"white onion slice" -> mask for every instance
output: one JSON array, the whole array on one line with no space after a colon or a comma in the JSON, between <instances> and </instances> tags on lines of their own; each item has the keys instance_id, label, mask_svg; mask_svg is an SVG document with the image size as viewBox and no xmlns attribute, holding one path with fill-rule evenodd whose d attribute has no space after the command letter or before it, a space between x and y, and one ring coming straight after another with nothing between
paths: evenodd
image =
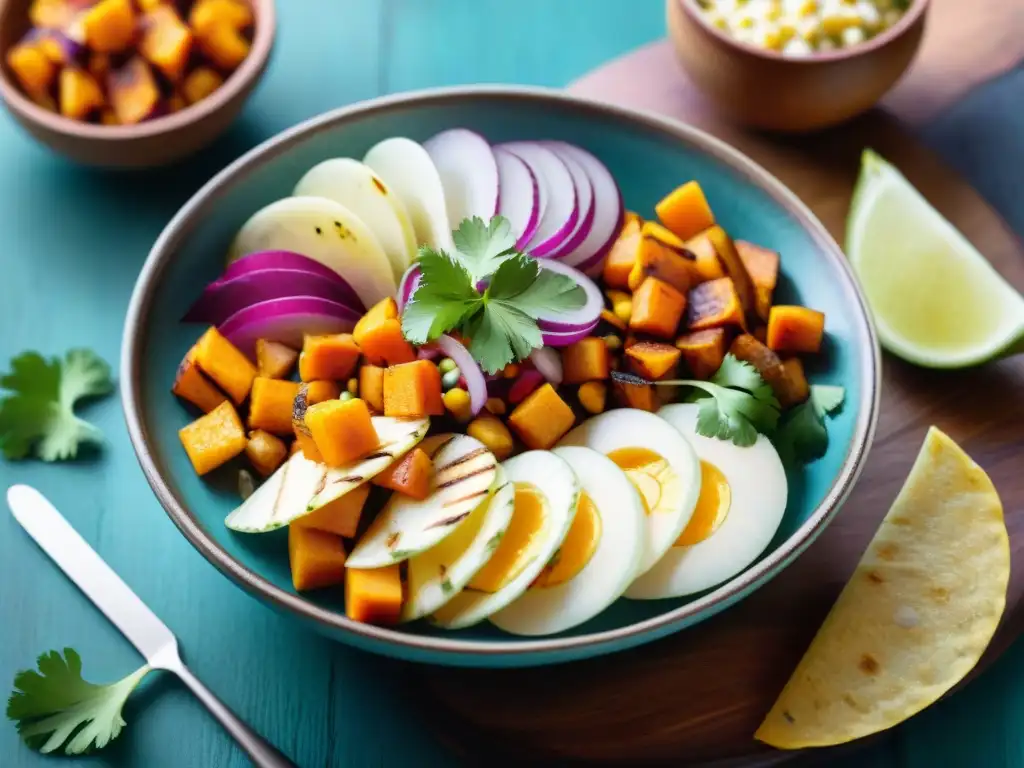
<instances>
[{"instance_id":1,"label":"white onion slice","mask_svg":"<svg viewBox=\"0 0 1024 768\"><path fill-rule=\"evenodd\" d=\"M579 215L576 226L565 242L549 255L554 258L560 258L571 253L583 244L592 228L595 217L595 209L593 187L591 180L578 160L569 152L564 151L564 147L561 142L551 141L544 144L556 154L566 165L572 178L577 194L577 200Z\"/></svg>"},{"instance_id":2,"label":"white onion slice","mask_svg":"<svg viewBox=\"0 0 1024 768\"><path fill-rule=\"evenodd\" d=\"M503 143L500 147L516 155L528 165L537 178L543 207L538 229L526 247L527 251L537 257L550 256L572 234L579 217L576 189L571 175L565 163L552 151L538 142L522 142Z\"/></svg>"},{"instance_id":3,"label":"white onion slice","mask_svg":"<svg viewBox=\"0 0 1024 768\"><path fill-rule=\"evenodd\" d=\"M423 146L436 167L442 183L449 222L453 229L457 229L465 218L479 217L487 223L499 210L499 174L494 155L488 142L478 134L462 127L441 132L424 142Z\"/></svg>"},{"instance_id":4,"label":"white onion slice","mask_svg":"<svg viewBox=\"0 0 1024 768\"><path fill-rule=\"evenodd\" d=\"M586 295L586 303L579 309L566 312L551 312L539 317L538 324L542 331L564 332L575 331L585 327L592 328L597 321L604 304L603 297L600 290L592 280L580 271L561 262L549 259L537 259L540 269L546 269L568 277L583 289Z\"/></svg>"},{"instance_id":5,"label":"white onion slice","mask_svg":"<svg viewBox=\"0 0 1024 768\"><path fill-rule=\"evenodd\" d=\"M488 397L487 390L487 383L481 368L464 345L450 336L442 335L435 343L447 357L451 358L458 367L461 374L465 379L470 397L472 414L477 414L484 406Z\"/></svg>"},{"instance_id":6,"label":"white onion slice","mask_svg":"<svg viewBox=\"0 0 1024 768\"><path fill-rule=\"evenodd\" d=\"M499 213L509 220L513 233L517 236L516 248L521 250L537 232L541 216L540 193L538 182L533 172L527 164L517 156L497 146L494 153L499 175Z\"/></svg>"},{"instance_id":7,"label":"white onion slice","mask_svg":"<svg viewBox=\"0 0 1024 768\"><path fill-rule=\"evenodd\" d=\"M613 176L604 164L589 152L571 144L558 142L560 152L575 159L590 179L593 188L594 210L593 224L585 240L570 253L566 253L562 258L565 263L585 271L599 262L614 242L622 225L624 210L621 194Z\"/></svg>"},{"instance_id":8,"label":"white onion slice","mask_svg":"<svg viewBox=\"0 0 1024 768\"><path fill-rule=\"evenodd\" d=\"M563 377L563 367L560 354L550 347L540 347L533 350L530 354L529 358L533 363L537 371L541 373L548 382L557 387L562 383Z\"/></svg>"}]
</instances>

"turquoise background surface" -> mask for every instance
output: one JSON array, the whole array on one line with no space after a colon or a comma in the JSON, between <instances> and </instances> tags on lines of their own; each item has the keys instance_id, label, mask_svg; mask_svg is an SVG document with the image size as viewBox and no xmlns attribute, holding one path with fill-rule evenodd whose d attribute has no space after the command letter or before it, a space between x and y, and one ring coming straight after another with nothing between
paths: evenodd
<instances>
[{"instance_id":1,"label":"turquoise background surface","mask_svg":"<svg viewBox=\"0 0 1024 768\"><path fill-rule=\"evenodd\" d=\"M235 156L295 121L355 100L411 88L470 82L514 82L561 86L611 57L664 34L661 1L583 0L287 0L281 3L277 52L266 79L229 135L208 151L170 170L130 175L105 174L73 167L26 139L5 115L0 122L0 362L28 348L56 355L73 346L89 346L116 364L126 304L140 265L163 225L197 187ZM356 652L329 642L259 605L223 578L180 537L151 494L127 440L118 400L112 397L85 412L109 437L103 455L66 465L0 464L0 486L24 481L40 488L181 639L186 658L198 676L302 766L455 765L421 716L430 703L410 697L411 667ZM136 653L34 546L7 514L0 516L0 679L7 682L43 650L71 645L81 652L87 677L98 682L121 677L141 663ZM1024 767L1024 743L1019 726L1024 710L1024 646L1019 645L957 696L934 707L842 764L908 768L939 766ZM1019 232L1024 232L1018 171L1024 161L1024 68L978 90L928 126L924 138L987 195ZM171 678L154 676L127 707L128 729L113 746L79 764L188 768L247 765L245 758L185 689ZM21 747L13 727L1 726L0 765L21 767L53 764Z\"/></svg>"}]
</instances>

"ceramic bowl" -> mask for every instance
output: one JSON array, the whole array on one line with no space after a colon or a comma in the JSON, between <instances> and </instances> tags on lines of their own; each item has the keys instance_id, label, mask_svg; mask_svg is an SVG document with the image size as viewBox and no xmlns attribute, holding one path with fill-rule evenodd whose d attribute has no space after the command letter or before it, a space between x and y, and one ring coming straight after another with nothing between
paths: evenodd
<instances>
[{"instance_id":1,"label":"ceramic bowl","mask_svg":"<svg viewBox=\"0 0 1024 768\"><path fill-rule=\"evenodd\" d=\"M915 0L897 24L859 46L794 58L738 41L706 21L695 0L667 0L667 23L669 36L680 64L705 96L729 117L751 127L782 132L806 132L841 123L867 110L880 100L908 68L920 46L930 0Z\"/></svg>"},{"instance_id":2,"label":"ceramic bowl","mask_svg":"<svg viewBox=\"0 0 1024 768\"><path fill-rule=\"evenodd\" d=\"M409 93L365 102L312 118L253 149L213 178L172 219L150 252L134 291L126 320L121 376L124 408L133 445L150 484L174 523L198 551L233 581L269 605L353 646L406 659L453 665L498 666L533 665L588 657L645 643L704 620L750 594L797 557L834 517L858 474L871 440L877 413L880 369L878 344L864 298L839 247L807 208L773 176L737 151L699 130L658 117L542 89L474 87ZM824 458L790 475L789 503L780 530L756 565L718 588L690 598L652 601L620 601L588 623L558 636L526 640L504 634L488 624L452 633L421 623L393 629L352 622L343 613L342 589L299 594L291 586L285 530L259 535L236 534L225 527L222 520L239 502L235 472L203 480L195 475L178 439L177 430L193 418L169 392L177 365L202 330L179 320L204 286L221 272L227 247L240 225L257 209L290 193L301 174L330 156L359 156L384 137L406 136L420 141L453 126L469 127L496 142L517 139L561 139L579 144L599 156L616 176L628 207L650 216L659 197L685 180L698 179L722 225L733 235L782 252L783 272L777 297L784 302L806 303L827 313L828 342L824 353L808 371L813 382L845 385L848 397L842 413L829 423L830 445Z\"/></svg>"},{"instance_id":3,"label":"ceramic bowl","mask_svg":"<svg viewBox=\"0 0 1024 768\"><path fill-rule=\"evenodd\" d=\"M140 168L166 165L190 155L208 144L225 131L238 115L248 97L262 76L269 62L276 31L274 0L249 0L254 15L253 40L249 55L212 95L181 111L134 125L110 126L76 121L40 107L24 94L6 64L6 53L31 28L27 12L32 0L0 0L0 96L13 117L29 134L54 151L82 164L108 168Z\"/></svg>"}]
</instances>

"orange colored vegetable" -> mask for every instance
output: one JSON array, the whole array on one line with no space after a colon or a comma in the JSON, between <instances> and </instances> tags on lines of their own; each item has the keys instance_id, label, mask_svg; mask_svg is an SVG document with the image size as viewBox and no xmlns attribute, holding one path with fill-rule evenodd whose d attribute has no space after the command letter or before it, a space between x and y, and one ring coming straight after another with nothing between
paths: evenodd
<instances>
[{"instance_id":1,"label":"orange colored vegetable","mask_svg":"<svg viewBox=\"0 0 1024 768\"><path fill-rule=\"evenodd\" d=\"M415 448L371 480L374 485L386 488L420 500L424 499L430 495L433 477L433 464L430 456L420 448Z\"/></svg>"},{"instance_id":2,"label":"orange colored vegetable","mask_svg":"<svg viewBox=\"0 0 1024 768\"><path fill-rule=\"evenodd\" d=\"M767 322L778 278L780 258L778 253L747 242L738 240L734 243L737 254L752 282L754 290L754 309L761 320Z\"/></svg>"},{"instance_id":3,"label":"orange colored vegetable","mask_svg":"<svg viewBox=\"0 0 1024 768\"><path fill-rule=\"evenodd\" d=\"M190 104L195 104L211 94L223 85L224 79L219 73L208 67L201 66L190 72L185 78L181 87L185 100Z\"/></svg>"},{"instance_id":4,"label":"orange colored vegetable","mask_svg":"<svg viewBox=\"0 0 1024 768\"><path fill-rule=\"evenodd\" d=\"M372 307L367 312L357 323L353 332L354 338L368 360L375 365L392 365L411 362L416 359L415 350L405 339L402 333L397 306L393 298L388 297Z\"/></svg>"},{"instance_id":5,"label":"orange colored vegetable","mask_svg":"<svg viewBox=\"0 0 1024 768\"><path fill-rule=\"evenodd\" d=\"M753 282L731 239L720 226L716 226L709 229L706 234L714 245L727 274L733 281L744 315L751 315L755 312L756 304L756 297Z\"/></svg>"},{"instance_id":6,"label":"orange colored vegetable","mask_svg":"<svg viewBox=\"0 0 1024 768\"><path fill-rule=\"evenodd\" d=\"M695 256L694 267L701 281L717 279L726 276L725 270L714 244L706 231L686 241L684 247Z\"/></svg>"},{"instance_id":7,"label":"orange colored vegetable","mask_svg":"<svg viewBox=\"0 0 1024 768\"><path fill-rule=\"evenodd\" d=\"M782 383L785 373L783 369L781 360L777 354L750 334L742 334L735 339L730 347L730 353L739 359L748 362L758 370L762 377L772 388L778 399L782 393L786 385Z\"/></svg>"},{"instance_id":8,"label":"orange colored vegetable","mask_svg":"<svg viewBox=\"0 0 1024 768\"><path fill-rule=\"evenodd\" d=\"M719 368L723 362L727 346L727 334L724 328L720 327L690 332L679 337L676 341L676 346L680 349L682 356L695 379L709 379Z\"/></svg>"},{"instance_id":9,"label":"orange colored vegetable","mask_svg":"<svg viewBox=\"0 0 1024 768\"><path fill-rule=\"evenodd\" d=\"M660 405L654 386L649 384L641 385L627 384L615 381L614 388L616 399L623 406L651 412L657 411Z\"/></svg>"},{"instance_id":10,"label":"orange colored vegetable","mask_svg":"<svg viewBox=\"0 0 1024 768\"><path fill-rule=\"evenodd\" d=\"M110 102L120 124L128 125L138 123L150 116L161 98L158 85L148 64L140 57L134 57L121 67L110 71L107 77L107 89Z\"/></svg>"},{"instance_id":11,"label":"orange colored vegetable","mask_svg":"<svg viewBox=\"0 0 1024 768\"><path fill-rule=\"evenodd\" d=\"M86 45L94 51L106 53L119 53L129 47L135 39L135 12L131 0L101 0L87 11L82 19L82 25Z\"/></svg>"},{"instance_id":12,"label":"orange colored vegetable","mask_svg":"<svg viewBox=\"0 0 1024 768\"><path fill-rule=\"evenodd\" d=\"M270 475L277 470L287 457L289 449L281 439L261 429L257 429L250 432L248 441L245 448L245 454L259 474L265 477Z\"/></svg>"},{"instance_id":13,"label":"orange colored vegetable","mask_svg":"<svg viewBox=\"0 0 1024 768\"><path fill-rule=\"evenodd\" d=\"M333 334L318 336L305 335L302 352L299 356L298 365L300 379L305 382L325 379L330 380L347 379L354 369L360 355L360 350L351 334Z\"/></svg>"},{"instance_id":14,"label":"orange colored vegetable","mask_svg":"<svg viewBox=\"0 0 1024 768\"><path fill-rule=\"evenodd\" d=\"M59 108L61 114L72 119L81 120L85 119L96 110L104 107L105 101L101 88L94 78L86 71L78 68L69 66L63 68L60 73L59 84Z\"/></svg>"},{"instance_id":15,"label":"orange colored vegetable","mask_svg":"<svg viewBox=\"0 0 1024 768\"><path fill-rule=\"evenodd\" d=\"M320 380L303 383L306 390L306 396L307 404L311 405L330 400L339 399L341 392L341 388L335 381Z\"/></svg>"},{"instance_id":16,"label":"orange colored vegetable","mask_svg":"<svg viewBox=\"0 0 1024 768\"><path fill-rule=\"evenodd\" d=\"M351 538L356 535L361 515L370 491L370 483L363 483L347 493L309 514L294 520L290 525L316 529Z\"/></svg>"},{"instance_id":17,"label":"orange colored vegetable","mask_svg":"<svg viewBox=\"0 0 1024 768\"><path fill-rule=\"evenodd\" d=\"M236 404L242 403L248 394L257 373L256 369L244 354L212 326L203 335L196 344L195 360L201 370L229 395Z\"/></svg>"},{"instance_id":18,"label":"orange colored vegetable","mask_svg":"<svg viewBox=\"0 0 1024 768\"><path fill-rule=\"evenodd\" d=\"M293 584L297 592L339 585L345 580L345 566L346 554L342 540L339 536L312 528L293 525L289 527L288 538L289 558Z\"/></svg>"},{"instance_id":19,"label":"orange colored vegetable","mask_svg":"<svg viewBox=\"0 0 1024 768\"><path fill-rule=\"evenodd\" d=\"M220 390L203 375L195 361L196 347L192 347L179 365L172 388L172 393L193 404L205 413L210 412L228 399Z\"/></svg>"},{"instance_id":20,"label":"orange colored vegetable","mask_svg":"<svg viewBox=\"0 0 1024 768\"><path fill-rule=\"evenodd\" d=\"M299 352L283 344L263 339L258 339L255 346L258 372L260 376L279 379L288 377L298 358Z\"/></svg>"},{"instance_id":21,"label":"orange colored vegetable","mask_svg":"<svg viewBox=\"0 0 1024 768\"><path fill-rule=\"evenodd\" d=\"M384 368L366 364L359 369L359 395L375 413L384 413Z\"/></svg>"},{"instance_id":22,"label":"orange colored vegetable","mask_svg":"<svg viewBox=\"0 0 1024 768\"><path fill-rule=\"evenodd\" d=\"M508 418L508 424L526 446L532 449L549 449L574 425L575 417L570 406L564 402L550 383L545 383L524 399L512 412Z\"/></svg>"},{"instance_id":23,"label":"orange colored vegetable","mask_svg":"<svg viewBox=\"0 0 1024 768\"><path fill-rule=\"evenodd\" d=\"M218 26L225 26L238 30L243 30L253 24L253 15L251 9L247 3L241 0L198 0L193 6L189 16L189 25L198 32L206 32Z\"/></svg>"},{"instance_id":24,"label":"orange colored vegetable","mask_svg":"<svg viewBox=\"0 0 1024 768\"><path fill-rule=\"evenodd\" d=\"M57 76L58 68L56 64L48 58L38 45L24 41L12 47L6 55L6 63L15 76L22 87L28 94L45 95Z\"/></svg>"},{"instance_id":25,"label":"orange colored vegetable","mask_svg":"<svg viewBox=\"0 0 1024 768\"><path fill-rule=\"evenodd\" d=\"M309 397L309 384L301 384L294 400L292 414L292 427L296 440L296 444L303 453L306 459L317 462L323 462L323 458L313 438L305 419L306 414L311 403Z\"/></svg>"},{"instance_id":26,"label":"orange colored vegetable","mask_svg":"<svg viewBox=\"0 0 1024 768\"><path fill-rule=\"evenodd\" d=\"M141 11L146 12L150 11L159 6L170 1L168 0L134 0Z\"/></svg>"},{"instance_id":27,"label":"orange colored vegetable","mask_svg":"<svg viewBox=\"0 0 1024 768\"><path fill-rule=\"evenodd\" d=\"M562 349L563 380L567 384L579 384L587 381L608 379L610 370L610 354L604 339L596 337L587 337Z\"/></svg>"},{"instance_id":28,"label":"orange colored vegetable","mask_svg":"<svg viewBox=\"0 0 1024 768\"><path fill-rule=\"evenodd\" d=\"M419 417L444 415L440 372L436 365L426 359L413 362L390 366L384 371L383 386L384 414L388 416L401 417Z\"/></svg>"},{"instance_id":29,"label":"orange colored vegetable","mask_svg":"<svg viewBox=\"0 0 1024 768\"><path fill-rule=\"evenodd\" d=\"M799 353L814 353L820 350L824 331L825 315L815 310L800 306L786 305L778 305L771 308L767 330L767 344L772 350Z\"/></svg>"},{"instance_id":30,"label":"orange colored vegetable","mask_svg":"<svg viewBox=\"0 0 1024 768\"><path fill-rule=\"evenodd\" d=\"M602 278L605 287L624 289L628 287L629 276L636 260L637 252L641 239L641 230L642 220L636 214L628 213L617 239L610 250L604 262Z\"/></svg>"},{"instance_id":31,"label":"orange colored vegetable","mask_svg":"<svg viewBox=\"0 0 1024 768\"><path fill-rule=\"evenodd\" d=\"M488 411L484 411L469 423L466 429L466 433L483 443L498 461L503 461L512 455L514 447L513 437L507 427L498 418Z\"/></svg>"},{"instance_id":32,"label":"orange colored vegetable","mask_svg":"<svg viewBox=\"0 0 1024 768\"><path fill-rule=\"evenodd\" d=\"M634 264L628 278L628 287L635 291L647 277L656 277L684 293L700 280L693 254L686 250L683 243L671 232L656 222L645 222L641 230L641 236Z\"/></svg>"},{"instance_id":33,"label":"orange colored vegetable","mask_svg":"<svg viewBox=\"0 0 1024 768\"><path fill-rule=\"evenodd\" d=\"M781 362L781 372L775 383L774 389L782 407L787 408L803 402L810 396L810 387L804 369L803 362L798 358L793 357Z\"/></svg>"},{"instance_id":34,"label":"orange colored vegetable","mask_svg":"<svg viewBox=\"0 0 1024 768\"><path fill-rule=\"evenodd\" d=\"M702 283L691 290L688 297L687 327L691 330L697 330L734 325L745 329L745 321L743 309L731 278L724 277Z\"/></svg>"},{"instance_id":35,"label":"orange colored vegetable","mask_svg":"<svg viewBox=\"0 0 1024 768\"><path fill-rule=\"evenodd\" d=\"M179 430L179 437L197 474L204 475L242 453L246 449L247 439L242 423L233 405L226 401L207 413Z\"/></svg>"},{"instance_id":36,"label":"orange colored vegetable","mask_svg":"<svg viewBox=\"0 0 1024 768\"><path fill-rule=\"evenodd\" d=\"M248 55L250 50L250 41L238 30L225 24L218 24L207 28L195 29L195 35L200 48L207 58L222 70L232 71L240 65Z\"/></svg>"},{"instance_id":37,"label":"orange colored vegetable","mask_svg":"<svg viewBox=\"0 0 1024 768\"><path fill-rule=\"evenodd\" d=\"M345 401L332 400L309 406L305 415L305 422L324 461L329 466L343 466L371 452L381 444L373 424L369 410L365 402L357 398Z\"/></svg>"},{"instance_id":38,"label":"orange colored vegetable","mask_svg":"<svg viewBox=\"0 0 1024 768\"><path fill-rule=\"evenodd\" d=\"M677 188L658 203L655 209L659 220L681 239L686 240L702 232L715 224L715 219L701 187L697 181L690 181Z\"/></svg>"},{"instance_id":39,"label":"orange colored vegetable","mask_svg":"<svg viewBox=\"0 0 1024 768\"><path fill-rule=\"evenodd\" d=\"M292 434L292 416L295 399L299 391L299 383L291 381L261 377L255 377L251 388L248 420L250 429L262 429L277 435L288 436Z\"/></svg>"},{"instance_id":40,"label":"orange colored vegetable","mask_svg":"<svg viewBox=\"0 0 1024 768\"><path fill-rule=\"evenodd\" d=\"M33 0L28 9L28 17L34 27L63 30L73 22L79 8L65 0Z\"/></svg>"},{"instance_id":41,"label":"orange colored vegetable","mask_svg":"<svg viewBox=\"0 0 1024 768\"><path fill-rule=\"evenodd\" d=\"M142 15L141 26L142 32L138 47L141 55L173 82L177 82L184 72L191 51L193 39L191 31L182 21L175 10L169 5L160 5Z\"/></svg>"},{"instance_id":42,"label":"orange colored vegetable","mask_svg":"<svg viewBox=\"0 0 1024 768\"><path fill-rule=\"evenodd\" d=\"M372 569L346 569L345 578L345 601L346 615L354 621L382 625L396 625L400 619L403 593L400 572L400 563L382 568Z\"/></svg>"},{"instance_id":43,"label":"orange colored vegetable","mask_svg":"<svg viewBox=\"0 0 1024 768\"><path fill-rule=\"evenodd\" d=\"M624 322L620 319L611 311L607 309L602 309L600 315L601 320L607 322L619 331L625 331L627 326Z\"/></svg>"},{"instance_id":44,"label":"orange colored vegetable","mask_svg":"<svg viewBox=\"0 0 1024 768\"><path fill-rule=\"evenodd\" d=\"M648 277L633 294L633 310L629 325L631 330L650 334L667 339L674 338L680 320L686 307L686 296L670 285L653 277Z\"/></svg>"},{"instance_id":45,"label":"orange colored vegetable","mask_svg":"<svg viewBox=\"0 0 1024 768\"><path fill-rule=\"evenodd\" d=\"M659 342L639 341L630 347L625 353L635 364L635 370L641 375L649 379L660 379L673 372L682 352L673 345Z\"/></svg>"}]
</instances>

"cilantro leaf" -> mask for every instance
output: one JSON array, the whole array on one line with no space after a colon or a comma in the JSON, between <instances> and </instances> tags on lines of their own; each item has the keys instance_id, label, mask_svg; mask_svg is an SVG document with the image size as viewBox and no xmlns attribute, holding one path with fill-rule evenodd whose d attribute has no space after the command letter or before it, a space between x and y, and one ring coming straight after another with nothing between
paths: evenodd
<instances>
[{"instance_id":1,"label":"cilantro leaf","mask_svg":"<svg viewBox=\"0 0 1024 768\"><path fill-rule=\"evenodd\" d=\"M463 266L443 253L423 248L418 262L422 275L420 283L402 314L402 330L406 339L415 344L424 344L437 338L444 333L456 327L481 306L482 298L473 285L469 274Z\"/></svg>"},{"instance_id":2,"label":"cilantro leaf","mask_svg":"<svg viewBox=\"0 0 1024 768\"><path fill-rule=\"evenodd\" d=\"M845 398L845 391L843 387L823 385L811 386L809 399L792 410L779 431L776 442L780 453L784 459L809 462L822 457L828 449L828 437L825 421L826 415L837 412L841 407Z\"/></svg>"},{"instance_id":3,"label":"cilantro leaf","mask_svg":"<svg viewBox=\"0 0 1024 768\"><path fill-rule=\"evenodd\" d=\"M81 754L93 748L102 748L119 735L125 725L122 710L127 698L151 669L147 664L120 681L106 685L91 684L81 677L81 659L72 648L65 648L63 658L57 650L42 654L37 661L39 671L27 670L18 672L14 679L14 688L8 701L6 716L15 723L20 736L31 747L48 754L62 747L67 755Z\"/></svg>"},{"instance_id":4,"label":"cilantro leaf","mask_svg":"<svg viewBox=\"0 0 1024 768\"><path fill-rule=\"evenodd\" d=\"M741 361L732 354L727 354L720 367L710 380L717 385L748 391L760 402L769 405L778 410L780 405L771 387L762 377L759 371L751 364L745 361Z\"/></svg>"},{"instance_id":5,"label":"cilantro leaf","mask_svg":"<svg viewBox=\"0 0 1024 768\"><path fill-rule=\"evenodd\" d=\"M110 367L90 350L76 349L68 352L62 362L56 358L46 360L36 352L27 352L11 360L11 372L0 378L0 387L13 392L0 401L0 448L7 459L22 459L33 451L45 462L76 457L80 443L101 443L102 435L99 429L74 414L74 405L83 398L104 396L113 391Z\"/></svg>"},{"instance_id":6,"label":"cilantro leaf","mask_svg":"<svg viewBox=\"0 0 1024 768\"><path fill-rule=\"evenodd\" d=\"M452 239L456 249L455 257L471 276L473 284L494 273L508 256L515 254L515 237L512 232L510 222L502 216L494 216L488 224L478 217L464 220L452 234Z\"/></svg>"},{"instance_id":7,"label":"cilantro leaf","mask_svg":"<svg viewBox=\"0 0 1024 768\"><path fill-rule=\"evenodd\" d=\"M470 352L479 363L485 372L493 374L515 360L527 357L533 349L542 346L543 342L541 333L535 321L510 303L502 301L490 301L485 303L483 312L473 318L466 328L466 333L471 339Z\"/></svg>"},{"instance_id":8,"label":"cilantro leaf","mask_svg":"<svg viewBox=\"0 0 1024 768\"><path fill-rule=\"evenodd\" d=\"M839 386L825 385L815 385L810 388L810 399L814 404L815 410L822 415L836 413L841 407L845 398L845 389Z\"/></svg>"},{"instance_id":9,"label":"cilantro leaf","mask_svg":"<svg viewBox=\"0 0 1024 768\"><path fill-rule=\"evenodd\" d=\"M569 277L548 269L541 268L537 260L523 254L518 254L504 261L493 276L488 292L488 297L513 301L518 309L535 319L553 312L566 312L582 308L586 302L586 294L582 287Z\"/></svg>"}]
</instances>

